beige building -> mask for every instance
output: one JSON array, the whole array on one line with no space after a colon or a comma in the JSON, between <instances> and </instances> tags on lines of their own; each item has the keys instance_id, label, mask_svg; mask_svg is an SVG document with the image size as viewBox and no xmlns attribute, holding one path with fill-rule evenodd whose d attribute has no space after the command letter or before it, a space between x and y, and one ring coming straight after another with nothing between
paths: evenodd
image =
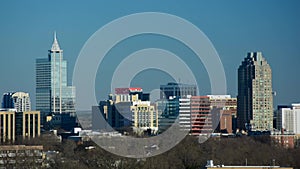
<instances>
[{"instance_id":1,"label":"beige building","mask_svg":"<svg viewBox=\"0 0 300 169\"><path fill-rule=\"evenodd\" d=\"M17 112L16 112L14 108L9 110L5 111L0 111L0 142L12 141L16 141L15 140L17 136L23 136L23 138L33 138L40 135L40 112L38 111Z\"/></svg>"},{"instance_id":2,"label":"beige building","mask_svg":"<svg viewBox=\"0 0 300 169\"><path fill-rule=\"evenodd\" d=\"M273 105L272 82L272 72L270 66L266 60L263 56L261 52L249 52L244 60L238 69L238 111L237 109L238 117L238 124L240 129L243 129L255 131L273 130Z\"/></svg>"},{"instance_id":3,"label":"beige building","mask_svg":"<svg viewBox=\"0 0 300 169\"><path fill-rule=\"evenodd\" d=\"M132 118L134 130L141 130L146 131L144 130L150 129L155 132L158 130L158 115L154 108L154 105L150 105L150 101L142 101L141 100L133 102L133 104L130 108L130 109L133 114L133 120Z\"/></svg>"},{"instance_id":4,"label":"beige building","mask_svg":"<svg viewBox=\"0 0 300 169\"><path fill-rule=\"evenodd\" d=\"M3 142L9 141L10 140L14 141L15 139L15 111L11 111L7 110L9 111L0 111L0 143Z\"/></svg>"}]
</instances>

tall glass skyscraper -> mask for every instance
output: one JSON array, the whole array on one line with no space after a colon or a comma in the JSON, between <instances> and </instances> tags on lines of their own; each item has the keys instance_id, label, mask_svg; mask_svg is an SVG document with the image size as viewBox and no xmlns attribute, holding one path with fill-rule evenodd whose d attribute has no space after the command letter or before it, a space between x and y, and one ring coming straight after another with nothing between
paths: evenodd
<instances>
[{"instance_id":1,"label":"tall glass skyscraper","mask_svg":"<svg viewBox=\"0 0 300 169\"><path fill-rule=\"evenodd\" d=\"M48 52L48 58L36 59L36 109L40 111L42 116L42 124L44 121L46 116L52 114L52 113L56 114L73 113L75 114L75 87L71 86L68 86L67 81L67 62L63 58L63 50L61 50L56 37L56 32L54 35L54 40L51 48Z\"/></svg>"}]
</instances>

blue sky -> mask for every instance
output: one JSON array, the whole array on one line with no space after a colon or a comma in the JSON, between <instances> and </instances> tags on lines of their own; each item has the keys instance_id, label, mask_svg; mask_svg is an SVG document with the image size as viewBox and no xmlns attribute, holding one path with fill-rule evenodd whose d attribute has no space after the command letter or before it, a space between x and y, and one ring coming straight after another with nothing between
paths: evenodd
<instances>
[{"instance_id":1,"label":"blue sky","mask_svg":"<svg viewBox=\"0 0 300 169\"><path fill-rule=\"evenodd\" d=\"M262 1L258 0L250 1L180 1L176 2L168 0L164 1L87 1L55 1L0 1L0 39L1 61L0 72L1 76L0 93L11 91L25 91L30 93L33 105L35 108L35 59L47 57L47 52L50 48L53 40L53 32L57 31L59 43L64 52L64 57L68 62L69 79L71 78L76 59L83 45L93 33L106 24L113 20L126 15L141 12L161 12L173 14L190 21L205 33L214 45L224 65L227 81L228 94L237 96L237 69L248 51L261 51L271 66L273 73L273 90L277 92L274 104L288 104L294 102L300 102L300 80L299 76L300 70L300 56L299 52L300 46L300 1L295 0L285 1L270 0ZM99 86L96 90L101 100L107 95L106 91ZM209 94L210 90L205 81L203 87L199 90L201 94ZM136 84L143 77L139 76L135 80ZM95 84L104 82L99 77ZM202 80L206 81L205 72ZM150 41L154 39L156 37L149 37ZM202 72L206 70L202 68L198 69ZM149 76L149 72L145 72L145 76ZM134 44L134 40L128 44Z\"/></svg>"}]
</instances>

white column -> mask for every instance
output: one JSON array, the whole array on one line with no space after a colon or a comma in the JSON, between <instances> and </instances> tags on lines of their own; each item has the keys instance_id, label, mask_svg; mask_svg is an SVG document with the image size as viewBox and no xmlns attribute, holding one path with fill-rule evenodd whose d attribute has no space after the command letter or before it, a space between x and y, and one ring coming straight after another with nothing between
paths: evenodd
<instances>
[{"instance_id":1,"label":"white column","mask_svg":"<svg viewBox=\"0 0 300 169\"><path fill-rule=\"evenodd\" d=\"M37 135L40 136L40 112L38 110L38 124L37 128L38 126L38 131Z\"/></svg>"},{"instance_id":2,"label":"white column","mask_svg":"<svg viewBox=\"0 0 300 169\"><path fill-rule=\"evenodd\" d=\"M59 67L60 79L59 86L60 92L59 90L60 94L59 96L61 97L59 98L60 104L59 102L60 106L60 115L62 112L62 59L61 50L59 54L60 54L60 69Z\"/></svg>"},{"instance_id":3,"label":"white column","mask_svg":"<svg viewBox=\"0 0 300 169\"><path fill-rule=\"evenodd\" d=\"M30 123L30 114L28 114L28 125L27 123L28 127L28 137L30 138L31 133L30 132L30 126L31 128Z\"/></svg>"},{"instance_id":4,"label":"white column","mask_svg":"<svg viewBox=\"0 0 300 169\"><path fill-rule=\"evenodd\" d=\"M23 135L22 133L24 139L26 136L26 129L25 131L26 126L25 121L26 123L25 114L23 111L23 119L22 117L23 125L22 123L23 127Z\"/></svg>"},{"instance_id":5,"label":"white column","mask_svg":"<svg viewBox=\"0 0 300 169\"><path fill-rule=\"evenodd\" d=\"M53 68L53 87L52 85L53 91L53 97L52 95L53 99L53 113L55 113L56 109L56 95L55 97L56 93L55 95L56 91L56 88L55 83L56 77L55 79L56 75L55 77L56 73L56 61L55 63L56 59L56 53L55 52L53 53L54 59L53 57L54 61L53 59L54 64L52 65L54 65Z\"/></svg>"},{"instance_id":6,"label":"white column","mask_svg":"<svg viewBox=\"0 0 300 169\"><path fill-rule=\"evenodd\" d=\"M6 113L4 113L3 118L3 142L7 141L6 140Z\"/></svg>"}]
</instances>

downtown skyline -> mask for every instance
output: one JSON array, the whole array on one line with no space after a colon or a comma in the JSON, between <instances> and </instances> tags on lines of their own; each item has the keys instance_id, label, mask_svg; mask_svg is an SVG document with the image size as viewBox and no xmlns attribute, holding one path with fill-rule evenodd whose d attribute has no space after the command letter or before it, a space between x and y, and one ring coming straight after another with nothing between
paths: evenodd
<instances>
[{"instance_id":1,"label":"downtown skyline","mask_svg":"<svg viewBox=\"0 0 300 169\"><path fill-rule=\"evenodd\" d=\"M0 93L12 91L24 91L30 93L33 107L35 108L35 58L47 57L47 53L52 43L52 35L55 29L61 46L64 50L64 57L68 63L68 78L71 83L73 69L77 57L84 44L93 33L112 20L132 13L149 11L170 13L186 19L194 24L206 34L213 44L217 51L223 64L227 80L227 93L233 96L237 96L237 69L247 52L254 51L261 51L271 66L273 73L273 90L278 93L274 98L274 109L279 104L286 104L299 102L300 91L298 88L300 80L296 78L300 72L298 68L300 61L298 52L300 32L300 22L296 18L300 12L296 10L300 3L292 0L287 3L276 1L270 5L266 2L233 3L231 0L227 3L219 2L226 7L218 7L212 2L206 4L194 1L190 3L173 3L169 1L162 3L137 3L126 5L122 7L116 6L112 3L103 4L95 2L89 13L77 13L73 11L89 11L89 5L75 2L72 8L68 8L68 3L63 3L55 9L56 13L52 13L52 9L46 9L42 2L35 6L29 3L2 3L4 10L0 11L3 24L0 33L0 45L3 52L1 58L2 63L1 70L2 83ZM199 89L200 95L210 94L209 83ZM109 93L101 89L96 89L97 94L101 92L101 100ZM207 80L205 69L201 68L200 74L203 75L203 81ZM162 47L171 48L175 42L170 42L171 46L166 45L161 41ZM132 42L126 42L130 44L140 41L134 38ZM95 84L101 84L101 79L97 78ZM150 42L157 38L149 37ZM211 11L204 8L211 7ZM65 10L70 13L64 15ZM108 67L103 69L112 71ZM23 5L29 8L23 9ZM113 10L107 10L113 6ZM147 89L147 86L139 86ZM174 5L169 8L169 4Z\"/></svg>"}]
</instances>

